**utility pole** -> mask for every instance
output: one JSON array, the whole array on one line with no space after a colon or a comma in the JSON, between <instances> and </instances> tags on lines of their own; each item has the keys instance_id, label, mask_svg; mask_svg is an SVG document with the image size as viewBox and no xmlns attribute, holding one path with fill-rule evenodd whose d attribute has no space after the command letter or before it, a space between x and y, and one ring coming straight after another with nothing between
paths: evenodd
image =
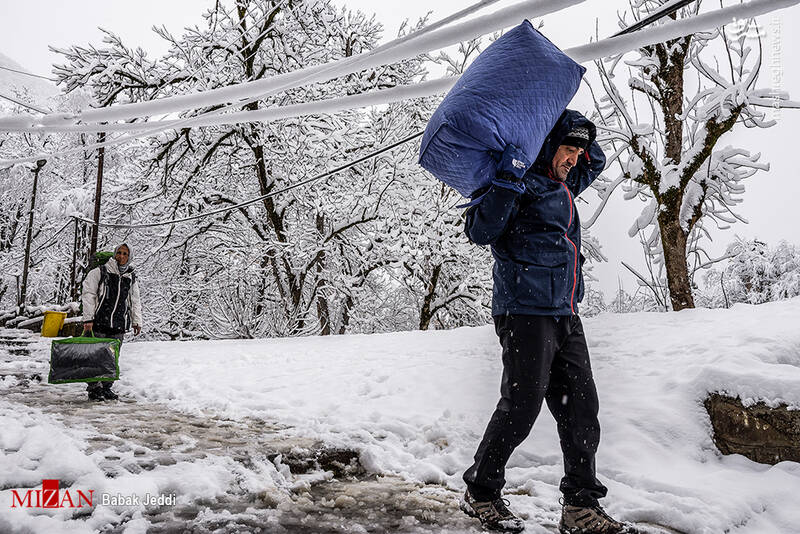
<instances>
[{"instance_id":1,"label":"utility pole","mask_svg":"<svg viewBox=\"0 0 800 534\"><path fill-rule=\"evenodd\" d=\"M75 301L77 297L76 278L76 264L78 249L78 240L79 222L77 218L74 219L74 232L73 255L70 274L70 300Z\"/></svg>"},{"instance_id":2,"label":"utility pole","mask_svg":"<svg viewBox=\"0 0 800 534\"><path fill-rule=\"evenodd\" d=\"M34 175L31 203L29 214L23 271L18 303L18 312L21 313L26 299L27 287L27 281L29 269L30 255L30 251L32 239L32 231L34 219L34 213L37 193L38 177L40 171L45 165L47 161L43 159L36 162L36 166L32 171Z\"/></svg>"},{"instance_id":3,"label":"utility pole","mask_svg":"<svg viewBox=\"0 0 800 534\"><path fill-rule=\"evenodd\" d=\"M97 249L98 234L102 191L102 185L104 162L104 157L105 147L101 146L98 150L98 162L96 186L94 213L94 223L92 227L90 251L89 256L91 262ZM105 142L105 131L98 134L98 142L101 143Z\"/></svg>"}]
</instances>

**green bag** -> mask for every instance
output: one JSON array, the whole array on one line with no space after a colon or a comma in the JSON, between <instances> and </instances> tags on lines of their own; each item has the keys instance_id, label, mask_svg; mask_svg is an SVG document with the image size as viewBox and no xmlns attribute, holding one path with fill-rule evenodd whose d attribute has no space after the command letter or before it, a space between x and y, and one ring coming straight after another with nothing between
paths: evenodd
<instances>
[{"instance_id":1,"label":"green bag","mask_svg":"<svg viewBox=\"0 0 800 534\"><path fill-rule=\"evenodd\" d=\"M52 384L83 382L113 381L119 379L119 366L118 362L121 343L119 340L110 338L97 338L93 337L77 337L53 340L51 344L50 373L47 381Z\"/></svg>"}]
</instances>

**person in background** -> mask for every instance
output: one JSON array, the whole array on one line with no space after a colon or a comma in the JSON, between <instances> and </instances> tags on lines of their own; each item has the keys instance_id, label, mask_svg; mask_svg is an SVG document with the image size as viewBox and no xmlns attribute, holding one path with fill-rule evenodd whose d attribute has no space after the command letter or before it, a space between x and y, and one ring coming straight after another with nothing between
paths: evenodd
<instances>
[{"instance_id":1,"label":"person in background","mask_svg":"<svg viewBox=\"0 0 800 534\"><path fill-rule=\"evenodd\" d=\"M131 264L132 258L131 248L123 243L115 248L113 258L88 273L82 287L83 324L84 336L91 332L94 337L118 339L121 343L125 333L132 327L136 336L141 332L141 310L139 286ZM87 383L88 399L97 401L106 400L115 400L119 397L112 389L113 381Z\"/></svg>"}]
</instances>

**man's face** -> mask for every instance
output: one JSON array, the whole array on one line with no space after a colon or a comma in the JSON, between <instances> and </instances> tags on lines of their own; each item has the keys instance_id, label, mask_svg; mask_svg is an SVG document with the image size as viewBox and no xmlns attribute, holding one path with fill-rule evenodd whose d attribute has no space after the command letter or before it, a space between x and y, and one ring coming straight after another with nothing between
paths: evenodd
<instances>
[{"instance_id":1,"label":"man's face","mask_svg":"<svg viewBox=\"0 0 800 534\"><path fill-rule=\"evenodd\" d=\"M552 168L554 177L561 182L565 181L570 171L577 163L578 159L583 153L584 149L566 145L560 145L552 161Z\"/></svg>"},{"instance_id":2,"label":"man's face","mask_svg":"<svg viewBox=\"0 0 800 534\"><path fill-rule=\"evenodd\" d=\"M124 265L128 262L129 258L129 250L126 246L122 246L116 251L115 256L116 261L120 265Z\"/></svg>"}]
</instances>

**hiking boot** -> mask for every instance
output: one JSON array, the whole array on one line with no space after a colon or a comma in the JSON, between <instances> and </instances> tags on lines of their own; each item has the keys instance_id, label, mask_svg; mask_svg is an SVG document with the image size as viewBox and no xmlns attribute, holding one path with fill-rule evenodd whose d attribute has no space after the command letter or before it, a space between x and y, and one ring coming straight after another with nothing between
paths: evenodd
<instances>
[{"instance_id":1,"label":"hiking boot","mask_svg":"<svg viewBox=\"0 0 800 534\"><path fill-rule=\"evenodd\" d=\"M88 391L88 399L92 401L101 401L105 400L102 389L100 388L96 388Z\"/></svg>"},{"instance_id":2,"label":"hiking boot","mask_svg":"<svg viewBox=\"0 0 800 534\"><path fill-rule=\"evenodd\" d=\"M102 395L104 399L109 400L116 400L120 397L113 391L112 391L110 387L103 387L102 391Z\"/></svg>"},{"instance_id":3,"label":"hiking boot","mask_svg":"<svg viewBox=\"0 0 800 534\"><path fill-rule=\"evenodd\" d=\"M562 534L638 534L638 531L630 525L618 521L609 516L599 505L588 507L581 507L564 504L561 519L559 525L559 532Z\"/></svg>"},{"instance_id":4,"label":"hiking boot","mask_svg":"<svg viewBox=\"0 0 800 534\"><path fill-rule=\"evenodd\" d=\"M505 499L498 498L492 501L476 501L467 490L459 504L460 509L469 516L479 519L484 529L502 532L521 532L525 527L524 522L513 514L507 507L508 503Z\"/></svg>"}]
</instances>

